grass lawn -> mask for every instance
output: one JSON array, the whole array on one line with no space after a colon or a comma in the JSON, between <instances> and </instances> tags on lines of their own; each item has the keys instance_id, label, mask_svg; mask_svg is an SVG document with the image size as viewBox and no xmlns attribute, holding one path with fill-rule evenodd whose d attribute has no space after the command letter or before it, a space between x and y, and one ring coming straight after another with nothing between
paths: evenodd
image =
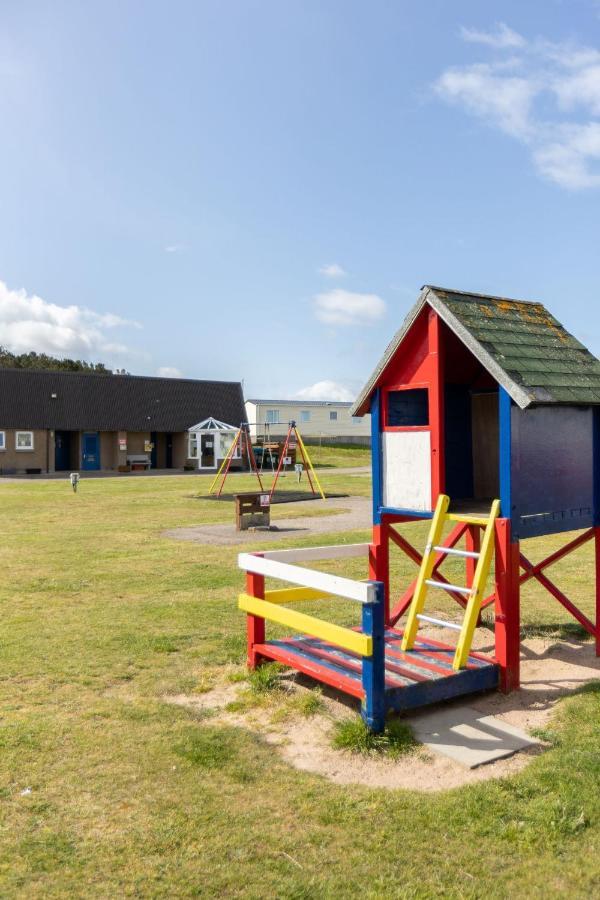
<instances>
[{"instance_id":1,"label":"grass lawn","mask_svg":"<svg viewBox=\"0 0 600 900\"><path fill-rule=\"evenodd\" d=\"M161 538L163 528L233 520L232 504L196 499L206 486L206 478L171 477L84 480L75 495L64 481L0 484L2 601L0 761L0 895L29 897L114 896L457 897L594 896L600 891L600 691L594 685L562 703L548 736L553 746L518 775L439 794L343 787L288 767L258 733L216 725L211 719L164 701L172 694L201 692L215 677L244 673L245 623L235 604L243 580L234 563L239 547L204 546ZM557 582L589 613L592 607L590 544L556 567ZM528 628L563 636L569 616L540 589L526 588L522 614ZM322 474L325 488L368 495L369 479L335 475L333 471ZM528 556L537 560L562 539L531 541ZM394 582L404 586L415 568L396 560ZM321 536L322 543L363 540L366 532ZM335 563L349 576L363 577L358 560ZM423 526L410 526L415 545L423 545ZM282 541L282 546L316 543L306 538ZM351 612L340 604L335 617L347 621ZM249 490L251 482L241 477L235 485Z\"/></svg>"},{"instance_id":2,"label":"grass lawn","mask_svg":"<svg viewBox=\"0 0 600 900\"><path fill-rule=\"evenodd\" d=\"M311 461L315 467L341 467L370 466L371 461L370 448L356 445L345 445L324 445L320 446L316 445L307 445L307 450L310 457ZM297 460L301 460L300 453Z\"/></svg>"}]
</instances>

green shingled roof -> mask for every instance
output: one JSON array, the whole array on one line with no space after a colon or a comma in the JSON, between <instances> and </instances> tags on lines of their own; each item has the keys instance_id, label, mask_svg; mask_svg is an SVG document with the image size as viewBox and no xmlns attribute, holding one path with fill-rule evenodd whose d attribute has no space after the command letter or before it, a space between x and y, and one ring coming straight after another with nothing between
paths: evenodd
<instances>
[{"instance_id":1,"label":"green shingled roof","mask_svg":"<svg viewBox=\"0 0 600 900\"><path fill-rule=\"evenodd\" d=\"M426 285L422 290L419 300L390 344L382 360L350 412L362 414L366 411L366 403L380 376L424 305L429 304L522 409L534 404L600 404L600 361L553 317L541 303L524 301L457 291Z\"/></svg>"}]
</instances>

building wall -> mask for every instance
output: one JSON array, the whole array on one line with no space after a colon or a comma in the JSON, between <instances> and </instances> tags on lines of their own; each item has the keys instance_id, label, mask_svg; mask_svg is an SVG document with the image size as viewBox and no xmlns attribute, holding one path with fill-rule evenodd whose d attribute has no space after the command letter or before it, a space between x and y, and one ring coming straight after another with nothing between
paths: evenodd
<instances>
[{"instance_id":1,"label":"building wall","mask_svg":"<svg viewBox=\"0 0 600 900\"><path fill-rule=\"evenodd\" d=\"M269 432L273 438L286 435L289 421L294 420L302 436L308 439L325 438L338 439L360 437L370 439L370 416L366 415L360 419L353 421L350 415L350 405L332 402L327 404L315 403L300 404L282 401L278 403L246 403L246 410L252 438L254 440L263 435L265 430L264 426L267 419L267 410L278 410L280 425L270 424ZM337 413L337 419L331 419L330 413ZM309 421L303 419L303 413L308 413Z\"/></svg>"},{"instance_id":2,"label":"building wall","mask_svg":"<svg viewBox=\"0 0 600 900\"><path fill-rule=\"evenodd\" d=\"M100 464L102 469L114 469L118 466L117 457L118 451L117 432L100 432Z\"/></svg>"},{"instance_id":3,"label":"building wall","mask_svg":"<svg viewBox=\"0 0 600 900\"><path fill-rule=\"evenodd\" d=\"M49 432L45 430L33 430L33 439L34 443L33 450L16 450L16 431L31 431L31 429L0 429L5 435L5 449L0 451L0 468L3 473L7 470L21 472L30 468L40 469L44 472L48 470L50 442L52 446L52 457L54 452L54 446L53 435L51 442ZM54 468L54 459L52 458L50 467Z\"/></svg>"}]
</instances>

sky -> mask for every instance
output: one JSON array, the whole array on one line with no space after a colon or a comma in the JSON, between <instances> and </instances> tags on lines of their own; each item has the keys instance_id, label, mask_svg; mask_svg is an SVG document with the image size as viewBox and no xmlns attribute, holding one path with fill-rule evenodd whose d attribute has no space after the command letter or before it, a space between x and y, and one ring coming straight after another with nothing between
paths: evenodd
<instances>
[{"instance_id":1,"label":"sky","mask_svg":"<svg viewBox=\"0 0 600 900\"><path fill-rule=\"evenodd\" d=\"M600 356L600 3L595 0L487 0L212 0L107 0L97 3L0 0L0 343L16 353L34 350L97 361L138 374L243 381L246 397L351 399L358 393L425 283L543 302L568 329Z\"/></svg>"}]
</instances>

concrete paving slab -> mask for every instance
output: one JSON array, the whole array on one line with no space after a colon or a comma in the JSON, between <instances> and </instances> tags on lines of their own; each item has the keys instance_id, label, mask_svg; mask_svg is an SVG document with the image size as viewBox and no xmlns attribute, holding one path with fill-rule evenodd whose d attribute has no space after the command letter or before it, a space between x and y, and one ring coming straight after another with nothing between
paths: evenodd
<instances>
[{"instance_id":1,"label":"concrete paving slab","mask_svg":"<svg viewBox=\"0 0 600 900\"><path fill-rule=\"evenodd\" d=\"M512 726L492 715L485 715L471 707L458 705L415 715L409 721L416 739L434 751L450 758L469 768L474 768L510 756L519 751L541 743L521 730Z\"/></svg>"}]
</instances>

